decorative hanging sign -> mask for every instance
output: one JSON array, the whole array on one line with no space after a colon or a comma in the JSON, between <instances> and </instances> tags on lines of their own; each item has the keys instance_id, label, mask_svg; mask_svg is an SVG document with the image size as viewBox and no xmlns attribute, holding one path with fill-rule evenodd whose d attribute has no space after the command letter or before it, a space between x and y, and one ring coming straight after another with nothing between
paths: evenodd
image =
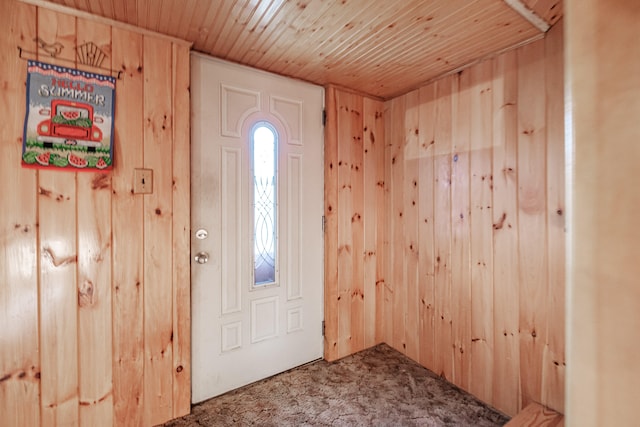
<instances>
[{"instance_id":1,"label":"decorative hanging sign","mask_svg":"<svg viewBox=\"0 0 640 427\"><path fill-rule=\"evenodd\" d=\"M24 128L22 166L56 170L59 169L101 171L112 169L113 163L113 133L115 90L115 78L102 75L29 60L28 65L25 124Z\"/></svg>"}]
</instances>

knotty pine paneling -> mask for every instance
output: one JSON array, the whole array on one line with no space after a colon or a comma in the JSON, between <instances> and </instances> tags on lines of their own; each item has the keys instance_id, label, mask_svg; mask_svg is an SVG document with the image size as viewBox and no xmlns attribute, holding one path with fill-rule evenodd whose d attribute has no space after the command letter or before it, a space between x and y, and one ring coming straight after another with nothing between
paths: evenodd
<instances>
[{"instance_id":1,"label":"knotty pine paneling","mask_svg":"<svg viewBox=\"0 0 640 427\"><path fill-rule=\"evenodd\" d=\"M434 334L435 328L435 286L434 276L435 272L434 239L434 190L433 186L418 185L418 219L419 264L418 279L419 317L417 336L419 349L419 362L426 366L434 366L435 362ZM432 150L432 141L435 142L436 89L434 84L419 89L418 128L419 137L418 150L418 156L421 160L418 170L418 182L433 182L434 178L433 157L424 155L428 150ZM390 317L391 311L387 310Z\"/></svg>"},{"instance_id":2,"label":"knotty pine paneling","mask_svg":"<svg viewBox=\"0 0 640 427\"><path fill-rule=\"evenodd\" d=\"M79 419L79 388L78 315L81 298L81 291L77 283L78 256L77 243L79 235L76 228L77 210L76 174L43 170L38 172L38 207L37 211L40 267L39 288L39 304L42 425L70 424ZM73 61L76 30L76 18L39 8L37 12L37 22L47 22L47 26L38 26L37 35L45 40L56 40L64 46L58 59L48 58L46 53L38 51L38 59L47 60L55 64L64 65L64 59Z\"/></svg>"},{"instance_id":3,"label":"knotty pine paneling","mask_svg":"<svg viewBox=\"0 0 640 427\"><path fill-rule=\"evenodd\" d=\"M517 58L515 50L493 59L493 83L492 88L494 105L502 107L494 111L493 134L494 144L502 149L492 149L493 187L493 260L501 260L493 264L494 313L493 318L495 330L503 334L494 340L494 374L493 401L499 401L506 412L515 413L520 406L520 393L513 390L519 390L520 382L519 304L514 303L520 299L520 287L512 285L519 282L518 231L517 200L518 184L516 168L517 160Z\"/></svg>"},{"instance_id":4,"label":"knotty pine paneling","mask_svg":"<svg viewBox=\"0 0 640 427\"><path fill-rule=\"evenodd\" d=\"M77 174L77 229L84 231L78 234L78 335L80 424L87 425L113 424L113 353L103 351L112 346L112 276L111 237L112 233L111 188L111 174ZM81 20L77 20L77 36L78 44L93 42L103 51L111 52L111 28L107 25ZM111 67L111 57L104 61L103 66ZM91 67L78 64L78 68L91 71ZM85 374L89 372L96 372L90 376Z\"/></svg>"},{"instance_id":5,"label":"knotty pine paneling","mask_svg":"<svg viewBox=\"0 0 640 427\"><path fill-rule=\"evenodd\" d=\"M565 222L566 212L565 191L566 187L565 174L565 147L560 144L547 144L546 156L547 188L547 255L549 260L547 272L550 298L547 302L549 306L549 317L547 325L547 339L550 344L544 347L542 367L543 373L542 391L543 395L542 400L557 408L565 408L565 365L557 364L565 353L565 330L556 326L566 324L565 308L566 304L565 292L554 292L559 287L563 288L566 281L566 262L551 262L557 259L565 259L566 249L566 226ZM564 110L565 106L564 85L564 58L563 38L564 24L562 20L551 28L545 42L546 127L548 140L564 139L565 129Z\"/></svg>"},{"instance_id":6,"label":"knotty pine paneling","mask_svg":"<svg viewBox=\"0 0 640 427\"><path fill-rule=\"evenodd\" d=\"M408 325L417 325L419 312L418 289L419 256L418 252L417 229L417 217L419 208L418 201L418 165L412 159L417 157L419 138L418 134L419 116L419 93L415 91L406 96L405 101L404 132L406 139L404 154L406 160L402 181L397 183L404 189L400 193L404 198L401 205L405 206L402 216L404 228L401 235L408 237L404 244L405 276L405 284L400 301L406 308L406 314L404 318L404 329ZM419 356L419 350L417 334L406 334L404 343L407 355L416 360Z\"/></svg>"},{"instance_id":7,"label":"knotty pine paneling","mask_svg":"<svg viewBox=\"0 0 640 427\"><path fill-rule=\"evenodd\" d=\"M144 338L144 288L142 284L144 264L143 259L144 253L143 230L143 198L131 193L131 176L116 173L112 178L112 250L113 264L120 266L113 270L113 347L114 371L113 384L115 420L130 420L133 425L141 425L143 420L144 352L143 342ZM125 30L114 29L112 36L113 63L118 64L126 71L126 77L117 83L117 90L129 93L128 99L116 97L116 114L128 117L142 117L143 109L142 36ZM135 144L125 151L115 149L115 166L129 171L143 163L143 144ZM138 120L123 120L115 129L117 141L126 136L128 140L143 141L143 122Z\"/></svg>"},{"instance_id":8,"label":"knotty pine paneling","mask_svg":"<svg viewBox=\"0 0 640 427\"><path fill-rule=\"evenodd\" d=\"M18 2L0 2L0 21L8 36L0 38L0 85L4 90L0 101L5 118L0 134L0 193L4 196L0 211L0 317L2 324L0 355L0 410L3 426L69 425L96 426L157 424L190 411L189 176L189 45L144 34ZM26 170L20 167L25 98L26 62L18 58L16 45L36 52L35 36L65 46L57 59L38 51L39 60L74 66L76 45L92 41L110 56L105 65L123 71L123 78L116 83L115 169L107 174ZM133 194L133 170L144 167L154 169L154 193L146 196Z\"/></svg>"},{"instance_id":9,"label":"knotty pine paneling","mask_svg":"<svg viewBox=\"0 0 640 427\"><path fill-rule=\"evenodd\" d=\"M386 282L386 289L389 295L387 299L387 305L393 308L393 312L402 313L402 315L392 317L390 326L392 342L387 342L397 348L406 349L405 333L406 329L406 314L404 310L406 306L406 287L393 287L397 280L402 280L404 266L400 263L387 263L388 278ZM403 140L394 144L390 138L385 137L385 143L393 149L387 156L387 161L391 163L389 177L387 184L391 187L395 186L402 187L404 178L403 169L395 166L403 163L404 155L403 147L405 124L404 118L399 114L389 116L390 122L385 124L391 127L389 131L390 135L396 135ZM400 251L404 256L403 231L404 217L403 206L403 191L397 191L389 199L387 214L395 227L389 227L389 241L393 248ZM406 102L405 98L397 98L391 102L398 107L393 112L404 112Z\"/></svg>"},{"instance_id":10,"label":"knotty pine paneling","mask_svg":"<svg viewBox=\"0 0 640 427\"><path fill-rule=\"evenodd\" d=\"M144 288L144 311L145 315L144 330L144 369L145 423L155 425L171 418L173 413L172 332L172 280L172 240L172 141L173 137L171 116L172 100L172 82L171 73L145 73L143 90L145 94L143 104L144 124L143 133L145 166L155 170L153 193L144 197L144 272L143 283L153 284ZM172 45L159 40L145 37L143 43L143 70L172 69ZM168 89L163 91L156 91L160 87Z\"/></svg>"},{"instance_id":11,"label":"knotty pine paneling","mask_svg":"<svg viewBox=\"0 0 640 427\"><path fill-rule=\"evenodd\" d=\"M433 188L434 210L434 306L435 314L434 337L434 352L435 358L432 370L443 377L451 380L453 376L453 351L454 346L452 324L451 269L451 163L445 153L449 152L452 142L452 129L453 97L458 86L457 75L447 77L435 83L436 95L435 133L433 142L424 140L426 144L432 145L431 151L424 154L427 158L434 152L433 161L434 179L431 184ZM403 286L402 277L396 277L394 281L390 284L390 288L397 289ZM403 260L389 255L388 259L394 264L402 265ZM390 194L394 193L392 183L389 190ZM397 250L391 245L390 252ZM399 307L399 312L403 311L405 307ZM398 240L402 241L404 237L400 236Z\"/></svg>"},{"instance_id":12,"label":"knotty pine paneling","mask_svg":"<svg viewBox=\"0 0 640 427\"><path fill-rule=\"evenodd\" d=\"M338 134L337 129L338 109L336 97L337 90L332 87L327 87L325 93L325 111L326 117L324 162L325 160L324 189L324 254L325 258L324 265L324 278L325 282L324 297L324 358L330 361L338 359L340 354L338 350L339 332L339 325L337 304L338 298L338 193Z\"/></svg>"},{"instance_id":13,"label":"knotty pine paneling","mask_svg":"<svg viewBox=\"0 0 640 427\"><path fill-rule=\"evenodd\" d=\"M451 167L451 279L456 285L451 287L452 315L458 321L451 325L455 350L453 354L453 377L459 379L461 387L468 388L470 381L470 365L471 359L467 356L471 349L469 345L472 329L472 312L468 309L472 295L471 282L471 273L473 269L470 263L471 250L470 193L472 183L469 176L470 156L471 109L472 105L471 90L471 78L470 73L463 73L458 81L458 89L455 94L453 108L454 122L458 124L453 129L452 149L455 157Z\"/></svg>"},{"instance_id":14,"label":"knotty pine paneling","mask_svg":"<svg viewBox=\"0 0 640 427\"><path fill-rule=\"evenodd\" d=\"M2 327L0 334L0 412L3 420L12 420L10 426L39 426L41 417L40 410L40 387L41 373L38 301L39 254L38 247L38 172L20 168L22 149L22 131L24 123L25 64L15 59L17 45L21 44L25 49L36 51L36 7L17 7L9 12L7 4L3 1L0 5L0 25L4 32L0 40L0 62L2 95L0 99L0 109L3 113L3 124L0 128L0 185L2 197L0 204L0 323Z\"/></svg>"},{"instance_id":15,"label":"knotty pine paneling","mask_svg":"<svg viewBox=\"0 0 640 427\"><path fill-rule=\"evenodd\" d=\"M564 365L564 206L564 169L562 31L561 24L544 39L481 63L415 91L385 103L387 186L388 268L385 308L389 321L385 341L443 377L511 416L531 402L539 402L563 413ZM420 319L415 319L416 302ZM416 275L416 255L419 261Z\"/></svg>"},{"instance_id":16,"label":"knotty pine paneling","mask_svg":"<svg viewBox=\"0 0 640 427\"><path fill-rule=\"evenodd\" d=\"M113 263L119 267L113 271L113 356L114 364L113 389L115 412L115 419L126 419L137 425L142 424L144 352L144 287L142 286L144 246L143 239L143 197L139 197L131 193L131 177L123 174L116 174L111 178L113 195L111 199L113 238ZM112 36L113 64L120 64L126 73L126 77L117 83L117 90L127 92L128 98L116 97L116 120L118 115L129 117L142 117L143 113L142 36L131 32L114 28ZM125 154L120 150L115 150L115 167L131 170L144 162L143 144L137 144L128 148ZM115 129L117 141L126 134L128 140L143 141L142 130L143 122L135 120L123 120Z\"/></svg>"},{"instance_id":17,"label":"knotty pine paneling","mask_svg":"<svg viewBox=\"0 0 640 427\"><path fill-rule=\"evenodd\" d=\"M366 96L363 101L364 131L363 145L364 149L363 169L364 177L364 210L366 214L364 220L365 239L364 243L365 259L364 282L365 300L365 329L364 346L369 347L382 341L384 336L384 318L383 314L384 292L383 274L385 260L383 255L385 242L384 213L380 206L385 197L384 174L385 170L384 157L384 131L383 104ZM375 298L370 297L375 294Z\"/></svg>"},{"instance_id":18,"label":"knotty pine paneling","mask_svg":"<svg viewBox=\"0 0 640 427\"><path fill-rule=\"evenodd\" d=\"M384 324L384 259L382 255L384 244L385 187L384 180L384 119L382 102L330 86L326 89L325 172L325 358L330 361L352 354L382 341Z\"/></svg>"},{"instance_id":19,"label":"knotty pine paneling","mask_svg":"<svg viewBox=\"0 0 640 427\"><path fill-rule=\"evenodd\" d=\"M521 373L520 377L523 407L530 403L534 396L540 396L542 391L542 353L546 340L548 316L544 315L549 297L547 282L546 219L546 183L545 86L544 53L544 42L539 42L524 47L517 52L518 68L517 76L518 106L517 174L518 184L518 240L520 297L519 302L520 357ZM527 367L526 371L521 367Z\"/></svg>"},{"instance_id":20,"label":"knotty pine paneling","mask_svg":"<svg viewBox=\"0 0 640 427\"><path fill-rule=\"evenodd\" d=\"M190 247L190 215L191 211L190 172L190 58L189 49L173 44L172 109L173 122L172 167L173 172L172 195L172 235L173 255ZM173 290L172 294L173 302L172 356L173 362L173 417L175 418L190 412L191 398L190 390L191 386L191 314L190 305L191 299L190 256L172 256Z\"/></svg>"}]
</instances>

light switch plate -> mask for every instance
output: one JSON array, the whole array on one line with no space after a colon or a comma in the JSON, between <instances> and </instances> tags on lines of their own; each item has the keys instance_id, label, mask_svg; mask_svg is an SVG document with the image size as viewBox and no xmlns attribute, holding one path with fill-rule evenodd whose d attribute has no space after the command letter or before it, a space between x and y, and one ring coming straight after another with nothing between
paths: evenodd
<instances>
[{"instance_id":1,"label":"light switch plate","mask_svg":"<svg viewBox=\"0 0 640 427\"><path fill-rule=\"evenodd\" d=\"M134 171L134 194L151 194L153 191L153 170L149 169L144 169L136 168Z\"/></svg>"}]
</instances>

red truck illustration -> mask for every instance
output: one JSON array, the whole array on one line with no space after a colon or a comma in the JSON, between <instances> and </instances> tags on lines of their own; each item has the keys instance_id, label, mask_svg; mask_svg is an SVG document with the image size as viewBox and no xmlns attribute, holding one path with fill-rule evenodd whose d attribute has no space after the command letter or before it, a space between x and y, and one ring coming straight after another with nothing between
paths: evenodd
<instances>
[{"instance_id":1,"label":"red truck illustration","mask_svg":"<svg viewBox=\"0 0 640 427\"><path fill-rule=\"evenodd\" d=\"M102 131L93 123L103 123L102 117L94 116L94 111L92 105L60 99L56 99L51 102L50 109L41 109L38 114L50 116L49 118L39 123L37 127L37 140L44 143L56 144L79 145L90 147L100 147L103 136Z\"/></svg>"}]
</instances>

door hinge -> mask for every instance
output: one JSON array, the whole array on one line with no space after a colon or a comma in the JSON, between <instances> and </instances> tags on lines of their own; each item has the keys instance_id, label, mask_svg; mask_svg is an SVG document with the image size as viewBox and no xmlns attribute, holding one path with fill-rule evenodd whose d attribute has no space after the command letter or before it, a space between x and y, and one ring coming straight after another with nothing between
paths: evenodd
<instances>
[{"instance_id":1,"label":"door hinge","mask_svg":"<svg viewBox=\"0 0 640 427\"><path fill-rule=\"evenodd\" d=\"M324 338L325 334L325 322L323 319L322 324L322 335Z\"/></svg>"},{"instance_id":2,"label":"door hinge","mask_svg":"<svg viewBox=\"0 0 640 427\"><path fill-rule=\"evenodd\" d=\"M326 226L326 216L323 215L322 218L322 230L324 233Z\"/></svg>"},{"instance_id":3,"label":"door hinge","mask_svg":"<svg viewBox=\"0 0 640 427\"><path fill-rule=\"evenodd\" d=\"M327 119L327 115L326 110L323 109L322 114L322 125L325 126L326 126Z\"/></svg>"}]
</instances>

